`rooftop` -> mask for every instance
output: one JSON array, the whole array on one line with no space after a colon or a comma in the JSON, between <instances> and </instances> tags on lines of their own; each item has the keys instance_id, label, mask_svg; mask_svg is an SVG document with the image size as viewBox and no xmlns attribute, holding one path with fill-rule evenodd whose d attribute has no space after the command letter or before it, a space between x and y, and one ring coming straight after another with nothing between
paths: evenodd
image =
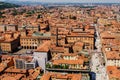
<instances>
[{"instance_id":1,"label":"rooftop","mask_svg":"<svg viewBox=\"0 0 120 80\"><path fill-rule=\"evenodd\" d=\"M44 43L39 46L36 50L36 52L48 52L49 51L49 47L51 43L50 41L45 41Z\"/></svg>"},{"instance_id":2,"label":"rooftop","mask_svg":"<svg viewBox=\"0 0 120 80\"><path fill-rule=\"evenodd\" d=\"M51 78L58 79L65 79L78 80L82 80L82 75L80 74L66 74L54 73L47 73L43 75L41 79L42 80L50 80Z\"/></svg>"},{"instance_id":3,"label":"rooftop","mask_svg":"<svg viewBox=\"0 0 120 80\"><path fill-rule=\"evenodd\" d=\"M115 78L120 79L120 71L119 67L113 66L108 66L107 68L107 72L110 79Z\"/></svg>"},{"instance_id":4,"label":"rooftop","mask_svg":"<svg viewBox=\"0 0 120 80\"><path fill-rule=\"evenodd\" d=\"M105 53L108 60L109 59L120 59L120 52L114 51L110 51Z\"/></svg>"}]
</instances>

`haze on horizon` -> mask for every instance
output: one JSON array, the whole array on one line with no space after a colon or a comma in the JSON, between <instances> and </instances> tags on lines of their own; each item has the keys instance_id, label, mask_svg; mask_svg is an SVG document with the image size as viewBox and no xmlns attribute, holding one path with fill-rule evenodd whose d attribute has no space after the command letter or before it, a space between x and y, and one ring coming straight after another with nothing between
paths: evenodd
<instances>
[{"instance_id":1,"label":"haze on horizon","mask_svg":"<svg viewBox=\"0 0 120 80\"><path fill-rule=\"evenodd\" d=\"M19 1L24 2L24 1L37 2L45 2L58 3L63 3L61 2L68 3L120 3L120 0L0 0L1 1L10 1L8 2L13 1Z\"/></svg>"}]
</instances>

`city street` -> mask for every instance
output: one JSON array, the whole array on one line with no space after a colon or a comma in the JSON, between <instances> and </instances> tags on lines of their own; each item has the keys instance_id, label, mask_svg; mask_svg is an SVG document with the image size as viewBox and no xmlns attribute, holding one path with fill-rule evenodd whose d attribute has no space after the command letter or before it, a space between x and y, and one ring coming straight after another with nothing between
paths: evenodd
<instances>
[{"instance_id":1,"label":"city street","mask_svg":"<svg viewBox=\"0 0 120 80\"><path fill-rule=\"evenodd\" d=\"M107 79L106 68L104 64L105 62L103 54L101 50L102 47L99 33L99 30L97 26L95 26L96 32L96 36L97 34L96 39L95 45L97 49L92 53L91 60L91 71L95 72L96 74L96 80L109 80Z\"/></svg>"}]
</instances>

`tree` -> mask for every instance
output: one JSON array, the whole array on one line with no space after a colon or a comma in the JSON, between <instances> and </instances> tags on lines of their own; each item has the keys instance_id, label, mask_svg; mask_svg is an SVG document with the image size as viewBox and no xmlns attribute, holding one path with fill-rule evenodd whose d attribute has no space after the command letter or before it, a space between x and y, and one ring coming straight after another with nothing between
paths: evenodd
<instances>
[{"instance_id":1,"label":"tree","mask_svg":"<svg viewBox=\"0 0 120 80\"><path fill-rule=\"evenodd\" d=\"M37 17L37 19L41 18L42 16L39 14Z\"/></svg>"},{"instance_id":2,"label":"tree","mask_svg":"<svg viewBox=\"0 0 120 80\"><path fill-rule=\"evenodd\" d=\"M64 65L63 67L64 69L68 69L70 67L68 65Z\"/></svg>"},{"instance_id":3,"label":"tree","mask_svg":"<svg viewBox=\"0 0 120 80\"><path fill-rule=\"evenodd\" d=\"M56 68L60 68L60 66L58 65L54 65L51 67Z\"/></svg>"},{"instance_id":4,"label":"tree","mask_svg":"<svg viewBox=\"0 0 120 80\"><path fill-rule=\"evenodd\" d=\"M48 62L46 65L46 68L50 68L51 66Z\"/></svg>"}]
</instances>

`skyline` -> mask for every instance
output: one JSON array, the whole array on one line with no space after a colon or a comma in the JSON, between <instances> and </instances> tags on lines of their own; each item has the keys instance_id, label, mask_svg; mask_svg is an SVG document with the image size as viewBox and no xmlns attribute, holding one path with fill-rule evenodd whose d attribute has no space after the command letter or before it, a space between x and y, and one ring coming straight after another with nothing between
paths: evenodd
<instances>
[{"instance_id":1,"label":"skyline","mask_svg":"<svg viewBox=\"0 0 120 80\"><path fill-rule=\"evenodd\" d=\"M0 0L1 1L8 1L6 2L10 1L8 2L13 1L17 1L26 2L24 1L36 2L49 3L120 3L120 0L73 0L75 1L71 0L31 0L33 1L29 0Z\"/></svg>"},{"instance_id":2,"label":"skyline","mask_svg":"<svg viewBox=\"0 0 120 80\"><path fill-rule=\"evenodd\" d=\"M0 80L114 80L120 80L120 0L0 0Z\"/></svg>"}]
</instances>

